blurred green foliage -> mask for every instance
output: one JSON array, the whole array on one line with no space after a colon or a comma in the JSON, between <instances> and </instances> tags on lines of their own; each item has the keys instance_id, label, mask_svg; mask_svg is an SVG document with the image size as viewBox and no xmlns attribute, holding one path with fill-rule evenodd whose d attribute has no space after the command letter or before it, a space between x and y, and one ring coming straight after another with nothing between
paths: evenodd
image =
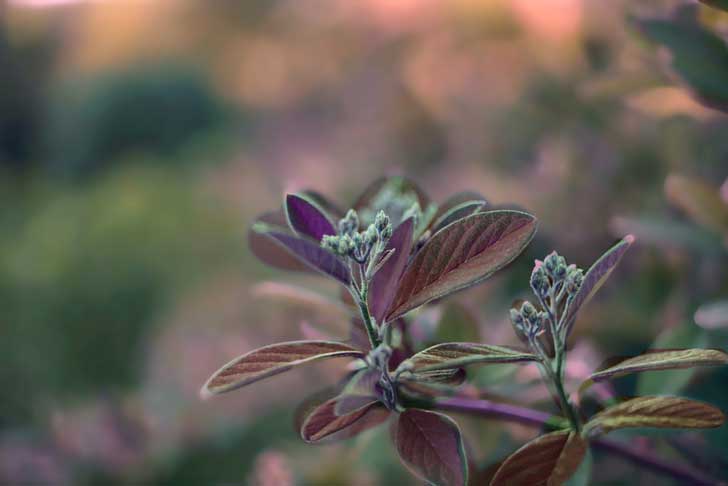
<instances>
[{"instance_id":1,"label":"blurred green foliage","mask_svg":"<svg viewBox=\"0 0 728 486\"><path fill-rule=\"evenodd\" d=\"M0 237L0 301L3 331L0 347L5 362L0 373L0 384L6 393L0 417L0 423L17 423L43 411L34 408L50 399L65 400L75 397L114 393L137 382L144 363L145 342L150 335L150 325L174 294L197 283L216 269L233 262L243 245L240 230L223 208L217 207L186 179L155 168L138 167L113 172L92 187L70 191L44 181L18 192L4 192L0 216L4 229Z\"/></svg>"}]
</instances>

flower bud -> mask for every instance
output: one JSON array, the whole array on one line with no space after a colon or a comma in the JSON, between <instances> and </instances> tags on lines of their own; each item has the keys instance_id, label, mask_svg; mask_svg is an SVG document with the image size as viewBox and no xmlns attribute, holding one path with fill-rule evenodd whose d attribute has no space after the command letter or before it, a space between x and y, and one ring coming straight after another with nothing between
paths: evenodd
<instances>
[{"instance_id":1,"label":"flower bud","mask_svg":"<svg viewBox=\"0 0 728 486\"><path fill-rule=\"evenodd\" d=\"M349 255L355 247L354 243L349 235L345 235L339 238L337 251L340 255L345 256Z\"/></svg>"},{"instance_id":2,"label":"flower bud","mask_svg":"<svg viewBox=\"0 0 728 486\"><path fill-rule=\"evenodd\" d=\"M359 225L359 221L358 216L355 210L351 209L347 213L345 217L338 222L339 233L343 235L350 235L358 230Z\"/></svg>"},{"instance_id":3,"label":"flower bud","mask_svg":"<svg viewBox=\"0 0 728 486\"><path fill-rule=\"evenodd\" d=\"M571 265L567 274L566 281L565 285L568 292L572 295L578 291L582 284L584 279L584 275L582 270L575 267L575 265Z\"/></svg>"},{"instance_id":4,"label":"flower bud","mask_svg":"<svg viewBox=\"0 0 728 486\"><path fill-rule=\"evenodd\" d=\"M510 317L512 322L514 326L521 328L523 327L524 321L523 317L522 316L519 311L514 308L510 308Z\"/></svg>"},{"instance_id":5,"label":"flower bud","mask_svg":"<svg viewBox=\"0 0 728 486\"><path fill-rule=\"evenodd\" d=\"M364 239L367 245L372 246L376 244L379 240L379 234L375 226L376 225L370 225L364 234Z\"/></svg>"},{"instance_id":6,"label":"flower bud","mask_svg":"<svg viewBox=\"0 0 728 486\"><path fill-rule=\"evenodd\" d=\"M377 214L375 218L374 225L376 230L381 234L391 223L389 218L384 211L380 210Z\"/></svg>"},{"instance_id":7,"label":"flower bud","mask_svg":"<svg viewBox=\"0 0 728 486\"><path fill-rule=\"evenodd\" d=\"M321 241L321 246L325 249L333 252L338 253L339 239L341 239L337 236L329 235L324 235Z\"/></svg>"},{"instance_id":8,"label":"flower bud","mask_svg":"<svg viewBox=\"0 0 728 486\"><path fill-rule=\"evenodd\" d=\"M550 283L546 272L542 266L538 266L540 267L536 267L532 273L530 283L532 289L537 296L544 297L548 294Z\"/></svg>"},{"instance_id":9,"label":"flower bud","mask_svg":"<svg viewBox=\"0 0 728 486\"><path fill-rule=\"evenodd\" d=\"M522 304L520 312L524 319L528 320L533 316L537 314L537 311L535 307L528 301L526 301Z\"/></svg>"}]
</instances>

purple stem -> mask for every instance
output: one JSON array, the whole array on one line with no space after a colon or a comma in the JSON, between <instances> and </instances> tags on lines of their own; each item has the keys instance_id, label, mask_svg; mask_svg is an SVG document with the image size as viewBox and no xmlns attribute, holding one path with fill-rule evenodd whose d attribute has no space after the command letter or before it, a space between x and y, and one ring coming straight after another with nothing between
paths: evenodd
<instances>
[{"instance_id":1,"label":"purple stem","mask_svg":"<svg viewBox=\"0 0 728 486\"><path fill-rule=\"evenodd\" d=\"M590 441L591 445L600 450L619 456L656 473L672 477L680 482L680 484L702 486L716 486L726 484L707 477L692 469L682 465L659 458L647 450L635 448L623 443L603 438L597 438ZM487 400L456 397L439 400L435 403L434 408L447 411L476 414L482 416L516 422L521 424L541 427L554 424L554 417L547 413L514 405L491 402Z\"/></svg>"}]
</instances>

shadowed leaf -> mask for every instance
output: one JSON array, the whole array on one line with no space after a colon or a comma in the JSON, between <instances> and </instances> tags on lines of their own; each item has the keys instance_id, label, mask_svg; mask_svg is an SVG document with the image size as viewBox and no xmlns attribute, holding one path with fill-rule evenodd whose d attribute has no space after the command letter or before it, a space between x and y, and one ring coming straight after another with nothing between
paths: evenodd
<instances>
[{"instance_id":1,"label":"shadowed leaf","mask_svg":"<svg viewBox=\"0 0 728 486\"><path fill-rule=\"evenodd\" d=\"M401 176L385 176L377 179L368 186L354 203L353 207L356 211L360 211L366 208L375 209L384 209L377 206L378 199L382 197L383 192L390 192L395 196L410 193L414 194L422 209L428 206L429 199L419 186L411 180Z\"/></svg>"},{"instance_id":2,"label":"shadowed leaf","mask_svg":"<svg viewBox=\"0 0 728 486\"><path fill-rule=\"evenodd\" d=\"M728 0L698 0L705 4L714 8L722 10L728 12Z\"/></svg>"},{"instance_id":3,"label":"shadowed leaf","mask_svg":"<svg viewBox=\"0 0 728 486\"><path fill-rule=\"evenodd\" d=\"M334 222L344 217L344 211L339 206L317 191L311 190L304 190L301 194L313 201L331 217Z\"/></svg>"},{"instance_id":4,"label":"shadowed leaf","mask_svg":"<svg viewBox=\"0 0 728 486\"><path fill-rule=\"evenodd\" d=\"M670 19L644 19L636 21L638 27L643 34L652 41L666 48L670 54L670 66L682 83L702 102L708 106L723 111L728 110L728 87L725 82L728 77L728 46L722 38L702 26L696 19L696 5L688 3L676 8ZM713 5L717 7L717 1L713 1Z\"/></svg>"},{"instance_id":5,"label":"shadowed leaf","mask_svg":"<svg viewBox=\"0 0 728 486\"><path fill-rule=\"evenodd\" d=\"M567 327L566 337L570 333L580 308L595 294L608 278L621 259L624 254L634 241L633 235L628 235L621 240L601 256L589 269L584 277L583 283L576 294L568 309L568 313L565 319L565 324Z\"/></svg>"},{"instance_id":6,"label":"shadowed leaf","mask_svg":"<svg viewBox=\"0 0 728 486\"><path fill-rule=\"evenodd\" d=\"M681 350L655 350L623 361L615 365L591 375L590 379L596 382L632 373L656 370L662 370L688 368L702 366L716 366L728 364L728 354L720 350L708 349L683 349Z\"/></svg>"},{"instance_id":7,"label":"shadowed leaf","mask_svg":"<svg viewBox=\"0 0 728 486\"><path fill-rule=\"evenodd\" d=\"M226 392L274 375L287 371L294 367L314 361L328 358L345 357L364 358L363 353L343 343L324 341L295 341L275 344L256 349L233 360L214 373L201 390L201 394L205 396Z\"/></svg>"},{"instance_id":8,"label":"shadowed leaf","mask_svg":"<svg viewBox=\"0 0 728 486\"><path fill-rule=\"evenodd\" d=\"M457 368L473 364L504 363L511 363L529 361L537 361L538 357L531 353L514 348L474 343L443 343L428 348L416 354L405 362L416 373Z\"/></svg>"},{"instance_id":9,"label":"shadowed leaf","mask_svg":"<svg viewBox=\"0 0 728 486\"><path fill-rule=\"evenodd\" d=\"M555 486L563 484L577 470L583 459L588 447L587 443L579 434L568 431L558 431L538 437L522 447L504 461L491 482L491 486Z\"/></svg>"},{"instance_id":10,"label":"shadowed leaf","mask_svg":"<svg viewBox=\"0 0 728 486\"><path fill-rule=\"evenodd\" d=\"M439 413L416 409L409 409L400 414L392 429L393 439L397 450L402 461L416 476L433 484L444 486L464 486L467 482L468 470L463 441L458 427L452 419Z\"/></svg>"},{"instance_id":11,"label":"shadowed leaf","mask_svg":"<svg viewBox=\"0 0 728 486\"><path fill-rule=\"evenodd\" d=\"M311 200L303 196L292 194L286 195L286 213L288 221L291 227L297 234L306 236L311 238L315 241L320 242L324 235L336 235L336 231L332 223L324 212Z\"/></svg>"},{"instance_id":12,"label":"shadowed leaf","mask_svg":"<svg viewBox=\"0 0 728 486\"><path fill-rule=\"evenodd\" d=\"M469 216L481 210L487 204L482 200L473 200L464 202L450 209L436 219L432 225L432 234L436 233L450 224L465 217Z\"/></svg>"},{"instance_id":13,"label":"shadowed leaf","mask_svg":"<svg viewBox=\"0 0 728 486\"><path fill-rule=\"evenodd\" d=\"M674 397L646 396L628 400L605 410L595 415L584 427L584 433L591 435L607 433L613 430L628 428L646 427L655 428L711 428L720 427L723 423L725 418L722 412L714 406L689 399Z\"/></svg>"},{"instance_id":14,"label":"shadowed leaf","mask_svg":"<svg viewBox=\"0 0 728 486\"><path fill-rule=\"evenodd\" d=\"M256 225L253 230L258 232L269 240L269 245L277 245L304 263L312 269L331 277L337 280L343 284L348 285L350 277L350 271L346 264L340 259L332 253L321 247L319 243L308 239L295 236L264 226Z\"/></svg>"},{"instance_id":15,"label":"shadowed leaf","mask_svg":"<svg viewBox=\"0 0 728 486\"><path fill-rule=\"evenodd\" d=\"M353 374L344 387L340 395L336 397L337 401L334 411L337 416L344 415L350 413L372 401L378 400L376 386L382 374L381 371L373 368L365 368Z\"/></svg>"},{"instance_id":16,"label":"shadowed leaf","mask_svg":"<svg viewBox=\"0 0 728 486\"><path fill-rule=\"evenodd\" d=\"M280 245L276 244L271 244L271 239L264 234L254 229L263 227L283 233L288 232L286 217L283 210L278 210L265 213L257 218L248 232L248 243L251 250L254 255L263 262L271 266L285 270L303 272L315 272L312 268L304 263L290 252Z\"/></svg>"},{"instance_id":17,"label":"shadowed leaf","mask_svg":"<svg viewBox=\"0 0 728 486\"><path fill-rule=\"evenodd\" d=\"M401 280L387 319L392 319L401 315L432 300L479 283L510 262L519 255L536 232L536 219L529 214L515 211L503 210L475 214L451 224L447 229L436 234L426 243L409 264Z\"/></svg>"},{"instance_id":18,"label":"shadowed leaf","mask_svg":"<svg viewBox=\"0 0 728 486\"><path fill-rule=\"evenodd\" d=\"M413 242L413 220L409 218L397 227L387 245L387 250L394 250L394 252L374 276L371 285L369 297L370 309L377 323L381 325L388 309L395 295L396 289L409 257Z\"/></svg>"},{"instance_id":19,"label":"shadowed leaf","mask_svg":"<svg viewBox=\"0 0 728 486\"><path fill-rule=\"evenodd\" d=\"M340 415L335 414L338 398L334 398L325 402L312 410L303 422L300 432L303 440L310 443L318 442L323 439L340 440L352 437L385 421L390 413L379 401L370 401L346 414Z\"/></svg>"}]
</instances>

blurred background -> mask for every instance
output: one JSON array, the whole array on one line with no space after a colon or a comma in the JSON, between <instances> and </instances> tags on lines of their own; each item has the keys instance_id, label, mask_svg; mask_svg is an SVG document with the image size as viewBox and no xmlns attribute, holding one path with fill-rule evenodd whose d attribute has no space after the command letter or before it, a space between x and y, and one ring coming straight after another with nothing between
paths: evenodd
<instances>
[{"instance_id":1,"label":"blurred background","mask_svg":"<svg viewBox=\"0 0 728 486\"><path fill-rule=\"evenodd\" d=\"M459 190L477 190L495 204L514 203L536 214L541 223L537 238L521 258L495 278L452 299L478 323L472 338L507 344L514 340L506 317L512 300L525 296L532 261L555 249L584 268L625 233L635 233L639 242L579 321L570 377L583 377L610 356L636 354L649 347L710 346L728 348L728 116L701 103L669 65L676 59L670 37L645 35L640 18L669 19L681 4L676 0L625 1L565 0L258 0L254 1L154 0L0 0L0 484L157 484L356 485L415 484L394 455L384 427L344 444L305 447L292 426L295 407L317 384L332 383L341 375L337 363L317 365L205 403L196 394L209 374L231 358L259 345L300 337L302 324L312 323L345 333L345 318L310 297L280 291L280 282L293 282L335 297L336 289L321 282L272 270L257 262L247 248L247 226L257 213L280 205L284 191L311 188L330 195L345 208L370 181L388 172L409 175L438 201ZM615 381L619 395L678 392L728 408L728 371L666 372ZM708 433L655 435L633 440L728 478L728 433L725 427ZM484 468L505 456L538 431L459 416L475 461ZM501 395L551 406L537 387L515 386L533 379L523 368L475 370L471 382ZM592 484L663 484L670 483L614 458L596 456ZM693 21L718 36L728 32L728 14L691 4ZM683 25L678 15L664 25Z\"/></svg>"}]
</instances>

